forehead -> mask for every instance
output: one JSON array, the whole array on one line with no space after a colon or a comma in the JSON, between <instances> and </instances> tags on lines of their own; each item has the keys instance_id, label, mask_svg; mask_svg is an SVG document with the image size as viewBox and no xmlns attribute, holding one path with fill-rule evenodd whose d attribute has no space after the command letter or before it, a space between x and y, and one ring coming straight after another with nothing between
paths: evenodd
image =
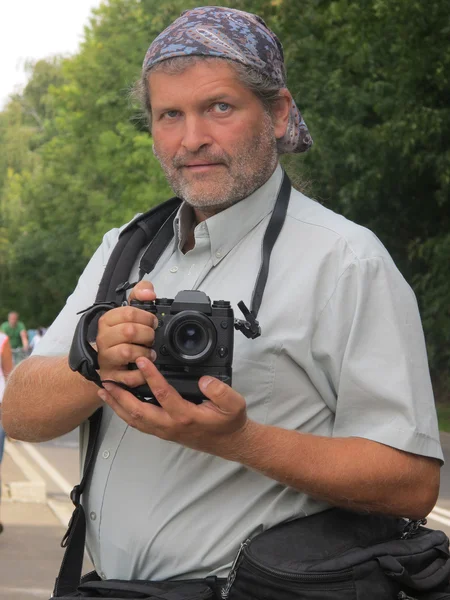
<instances>
[{"instance_id":1,"label":"forehead","mask_svg":"<svg viewBox=\"0 0 450 600\"><path fill-rule=\"evenodd\" d=\"M241 83L234 68L227 61L219 60L200 59L191 64L188 60L184 66L182 61L170 64L166 68L164 64L151 71L148 76L148 82L152 106L161 102L164 103L174 98L180 99L194 96L199 99L212 93L230 93L238 96L253 95L248 88Z\"/></svg>"}]
</instances>

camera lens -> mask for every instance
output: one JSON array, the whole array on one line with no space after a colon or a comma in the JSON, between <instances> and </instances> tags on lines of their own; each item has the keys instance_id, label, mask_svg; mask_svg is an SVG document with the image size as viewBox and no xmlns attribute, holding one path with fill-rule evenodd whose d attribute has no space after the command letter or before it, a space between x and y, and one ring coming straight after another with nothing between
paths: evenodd
<instances>
[{"instance_id":1,"label":"camera lens","mask_svg":"<svg viewBox=\"0 0 450 600\"><path fill-rule=\"evenodd\" d=\"M168 349L173 357L182 362L187 363L197 363L206 359L215 348L217 336L215 328L211 321L202 313L194 311L183 311L173 317L169 324L166 332Z\"/></svg>"},{"instance_id":2,"label":"camera lens","mask_svg":"<svg viewBox=\"0 0 450 600\"><path fill-rule=\"evenodd\" d=\"M203 352L207 345L208 341L207 333L203 327L197 323L183 323L174 334L174 341L181 353L194 356Z\"/></svg>"}]
</instances>

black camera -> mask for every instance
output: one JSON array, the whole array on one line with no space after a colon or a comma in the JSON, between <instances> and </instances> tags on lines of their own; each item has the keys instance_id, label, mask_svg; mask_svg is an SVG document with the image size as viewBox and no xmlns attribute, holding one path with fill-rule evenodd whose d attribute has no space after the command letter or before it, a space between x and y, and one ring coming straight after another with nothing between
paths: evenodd
<instances>
[{"instance_id":1,"label":"black camera","mask_svg":"<svg viewBox=\"0 0 450 600\"><path fill-rule=\"evenodd\" d=\"M222 300L212 302L204 292L187 290L178 292L174 299L160 298L150 302L131 301L131 305L155 314L158 320L153 348L158 356L154 363L171 385L179 392L182 397L196 404L200 404L205 399L198 388L198 381L201 376L210 375L231 385L234 333L235 321L230 302ZM133 393L140 399L154 404L158 404L147 384L132 389ZM137 368L134 364L129 368Z\"/></svg>"}]
</instances>

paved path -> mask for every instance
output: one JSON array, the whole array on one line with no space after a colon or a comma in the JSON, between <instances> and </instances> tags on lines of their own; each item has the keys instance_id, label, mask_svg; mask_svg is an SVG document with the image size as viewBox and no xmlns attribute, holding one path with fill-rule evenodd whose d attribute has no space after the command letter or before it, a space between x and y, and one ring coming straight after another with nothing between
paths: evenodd
<instances>
[{"instance_id":1,"label":"paved path","mask_svg":"<svg viewBox=\"0 0 450 600\"><path fill-rule=\"evenodd\" d=\"M51 477L54 473L48 472L33 460L26 450L29 445L17 442L8 444L2 465L2 473L3 495L0 516L5 528L0 537L0 600L49 600L64 552L60 544L72 511L72 505L68 497ZM63 447L54 446L52 463L56 463L62 472L60 484L65 481L64 475L69 477L70 485L77 483L79 478L77 451L76 447ZM49 446L33 445L32 450L37 449L42 457L50 457ZM46 489L45 502L32 502L23 500L39 500L42 486ZM85 571L92 569L90 562L86 560ZM24 485L17 486L17 482Z\"/></svg>"}]
</instances>

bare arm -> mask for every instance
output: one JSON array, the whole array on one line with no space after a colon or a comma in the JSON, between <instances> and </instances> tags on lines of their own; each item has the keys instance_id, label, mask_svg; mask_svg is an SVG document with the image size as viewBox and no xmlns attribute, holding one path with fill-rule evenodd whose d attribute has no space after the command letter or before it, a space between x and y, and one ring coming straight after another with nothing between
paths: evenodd
<instances>
[{"instance_id":1,"label":"bare arm","mask_svg":"<svg viewBox=\"0 0 450 600\"><path fill-rule=\"evenodd\" d=\"M9 378L3 399L2 410L3 425L7 434L15 439L33 442L45 441L62 435L74 429L89 417L100 405L97 394L98 387L70 369L66 357L52 357L32 356L18 365Z\"/></svg>"},{"instance_id":2,"label":"bare arm","mask_svg":"<svg viewBox=\"0 0 450 600\"><path fill-rule=\"evenodd\" d=\"M285 430L248 421L239 443L234 446L233 459L282 483L335 505L359 511L368 511L421 519L431 511L437 499L439 489L440 465L436 459L412 454L363 438L331 438Z\"/></svg>"},{"instance_id":3,"label":"bare arm","mask_svg":"<svg viewBox=\"0 0 450 600\"><path fill-rule=\"evenodd\" d=\"M9 340L6 340L4 343L1 356L1 366L5 379L8 378L13 368L12 351L11 346Z\"/></svg>"},{"instance_id":4,"label":"bare arm","mask_svg":"<svg viewBox=\"0 0 450 600\"><path fill-rule=\"evenodd\" d=\"M26 329L25 329L20 332L20 334L21 338L23 347L25 351L27 351L29 347L28 337Z\"/></svg>"}]
</instances>

